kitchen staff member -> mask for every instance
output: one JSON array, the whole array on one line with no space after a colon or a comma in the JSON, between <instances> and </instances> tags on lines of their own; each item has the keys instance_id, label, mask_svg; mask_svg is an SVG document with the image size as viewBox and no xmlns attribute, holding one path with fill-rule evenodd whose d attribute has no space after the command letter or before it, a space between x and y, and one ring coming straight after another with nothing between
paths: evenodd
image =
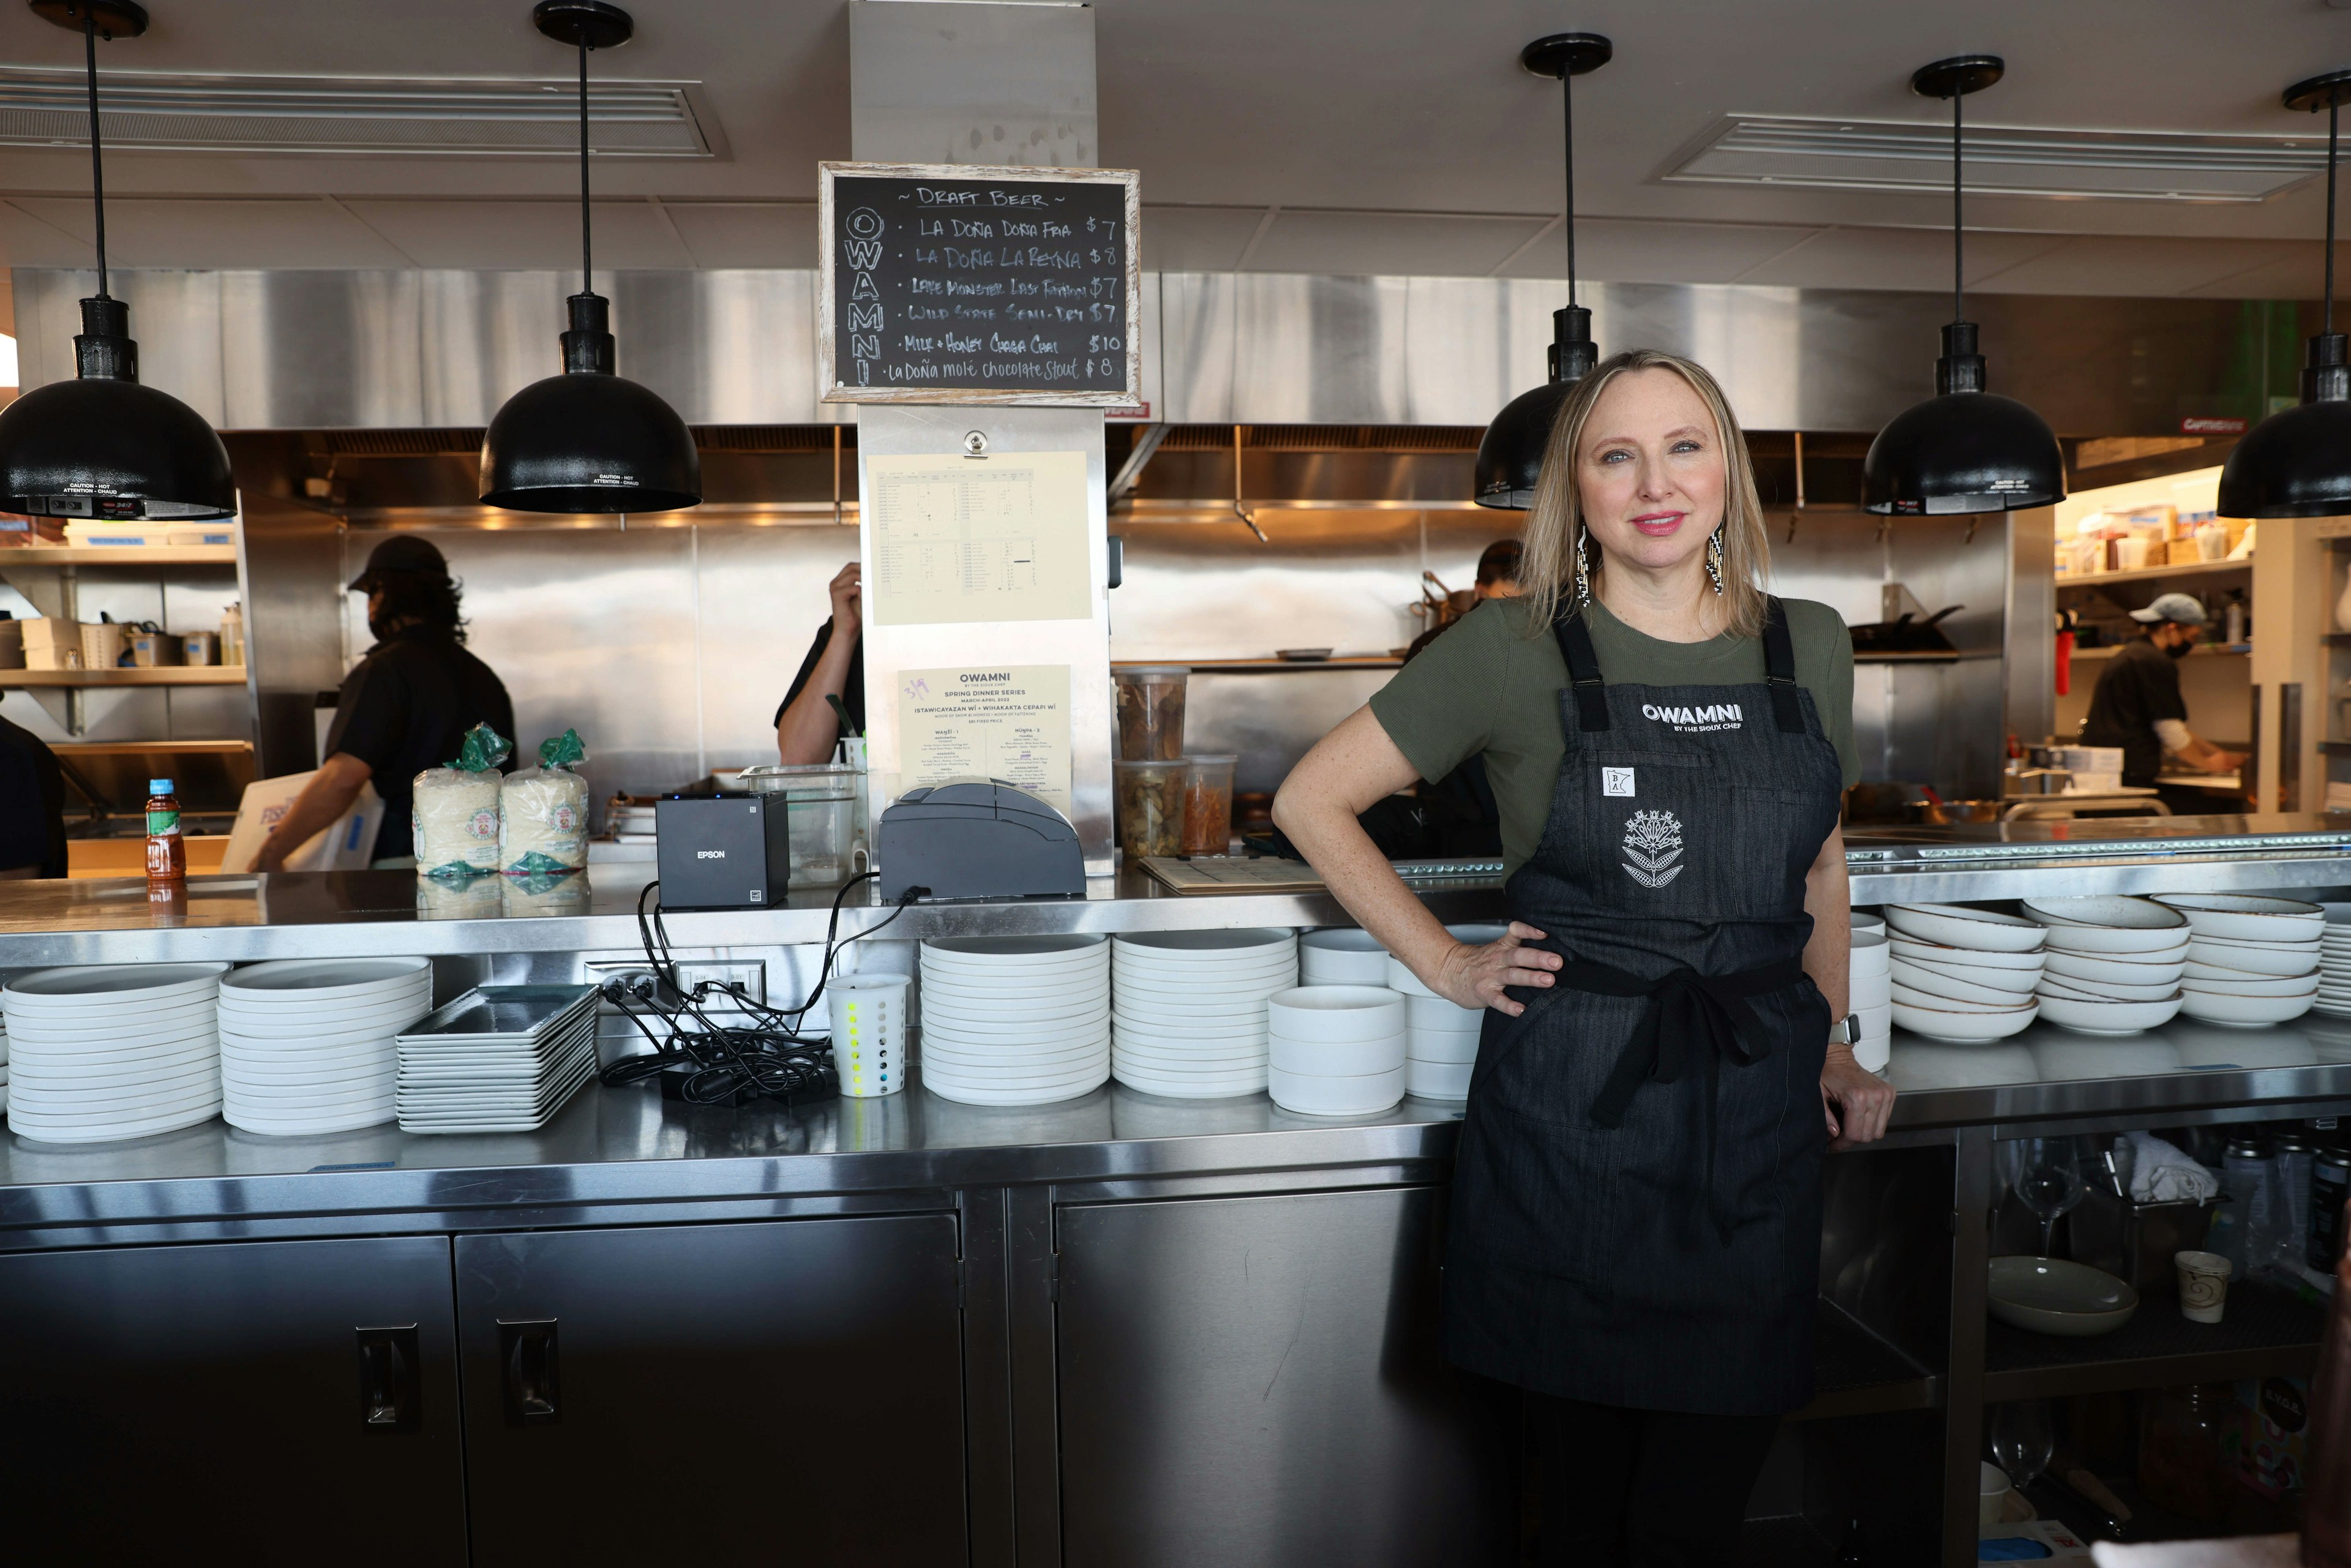
<instances>
[{"instance_id":1,"label":"kitchen staff member","mask_svg":"<svg viewBox=\"0 0 2351 1568\"><path fill-rule=\"evenodd\" d=\"M1524 550L1523 541L1512 538L1494 541L1482 551L1476 569L1476 579L1472 592L1476 602L1520 596L1519 576ZM1424 631L1411 642L1403 657L1407 664L1455 622Z\"/></svg>"},{"instance_id":2,"label":"kitchen staff member","mask_svg":"<svg viewBox=\"0 0 2351 1568\"><path fill-rule=\"evenodd\" d=\"M1847 1016L1848 886L1838 821L1841 788L1853 779L1850 639L1832 610L1765 596L1768 544L1745 442L1714 379L1688 361L1641 350L1611 357L1574 387L1558 414L1531 516L1520 598L1479 606L1309 753L1276 797L1275 818L1364 927L1437 994L1487 1011L1455 1171L1445 1299L1446 1351L1459 1366L1525 1389L1543 1455L1544 1563L1723 1564L1735 1559L1744 1506L1782 1416L1808 1403L1822 1219L1821 1159L1832 1138L1864 1143L1884 1134L1895 1092L1854 1061ZM1500 806L1511 923L1506 936L1482 946L1455 941L1379 856L1354 820L1374 800L1482 753Z\"/></svg>"},{"instance_id":3,"label":"kitchen staff member","mask_svg":"<svg viewBox=\"0 0 2351 1568\"><path fill-rule=\"evenodd\" d=\"M2133 787L2155 787L2167 752L2190 769L2211 773L2229 773L2241 767L2243 757L2210 745L2189 732L2177 661L2189 654L2210 620L2200 601L2187 594L2168 591L2145 609L2128 612L2147 630L2123 644L2099 674L2080 737L2084 746L2120 747L2124 753L2123 785ZM2191 814L2211 810L2226 800L2202 790L2165 791L2161 797L2173 810Z\"/></svg>"},{"instance_id":4,"label":"kitchen staff member","mask_svg":"<svg viewBox=\"0 0 2351 1568\"><path fill-rule=\"evenodd\" d=\"M860 562L847 563L829 584L833 614L820 629L775 717L779 759L785 765L820 764L831 760L840 738L865 731L864 675L862 653ZM851 727L844 729L827 697L839 698L847 710Z\"/></svg>"},{"instance_id":5,"label":"kitchen staff member","mask_svg":"<svg viewBox=\"0 0 2351 1568\"><path fill-rule=\"evenodd\" d=\"M65 789L61 768L53 752L36 735L0 717L0 880L67 877L68 853L64 821Z\"/></svg>"},{"instance_id":6,"label":"kitchen staff member","mask_svg":"<svg viewBox=\"0 0 2351 1568\"><path fill-rule=\"evenodd\" d=\"M465 647L460 591L437 548L415 535L395 535L377 546L350 591L367 594L368 626L378 641L342 683L336 713L325 741L326 759L263 843L255 869L277 872L292 851L341 817L371 781L387 808L373 852L376 863L407 862L413 854L412 799L414 776L457 757L465 732L484 722L510 740L517 735L511 702L495 673Z\"/></svg>"}]
</instances>

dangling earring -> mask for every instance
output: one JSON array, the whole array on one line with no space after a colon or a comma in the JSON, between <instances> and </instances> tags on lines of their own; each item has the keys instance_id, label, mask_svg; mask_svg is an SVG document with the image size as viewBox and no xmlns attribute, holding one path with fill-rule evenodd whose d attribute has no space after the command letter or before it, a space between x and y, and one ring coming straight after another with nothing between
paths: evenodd
<instances>
[{"instance_id":1,"label":"dangling earring","mask_svg":"<svg viewBox=\"0 0 2351 1568\"><path fill-rule=\"evenodd\" d=\"M1709 537L1706 549L1705 564L1715 594L1719 597L1724 591L1722 570L1723 549L1721 539L1721 528L1719 524L1717 529Z\"/></svg>"},{"instance_id":2,"label":"dangling earring","mask_svg":"<svg viewBox=\"0 0 2351 1568\"><path fill-rule=\"evenodd\" d=\"M1580 527L1573 549L1574 561L1575 608L1580 611L1588 603L1591 596L1585 545L1588 530Z\"/></svg>"}]
</instances>

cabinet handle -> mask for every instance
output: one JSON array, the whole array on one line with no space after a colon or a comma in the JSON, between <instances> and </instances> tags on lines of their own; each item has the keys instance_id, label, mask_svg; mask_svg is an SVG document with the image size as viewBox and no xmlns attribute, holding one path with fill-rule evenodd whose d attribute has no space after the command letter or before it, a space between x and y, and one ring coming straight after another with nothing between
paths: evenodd
<instances>
[{"instance_id":1,"label":"cabinet handle","mask_svg":"<svg viewBox=\"0 0 2351 1568\"><path fill-rule=\"evenodd\" d=\"M384 1435L417 1432L421 1424L420 1360L417 1325L358 1329L356 1334L360 1389L360 1416L364 1432Z\"/></svg>"},{"instance_id":2,"label":"cabinet handle","mask_svg":"<svg viewBox=\"0 0 2351 1568\"><path fill-rule=\"evenodd\" d=\"M509 1426L550 1425L559 1419L558 1321L554 1320L511 1322L502 1320L498 1322L506 1418Z\"/></svg>"}]
</instances>

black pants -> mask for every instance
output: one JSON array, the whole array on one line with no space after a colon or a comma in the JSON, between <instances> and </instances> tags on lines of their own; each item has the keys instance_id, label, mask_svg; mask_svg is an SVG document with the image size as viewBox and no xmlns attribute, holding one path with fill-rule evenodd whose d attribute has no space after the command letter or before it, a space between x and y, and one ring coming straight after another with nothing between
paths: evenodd
<instances>
[{"instance_id":1,"label":"black pants","mask_svg":"<svg viewBox=\"0 0 2351 1568\"><path fill-rule=\"evenodd\" d=\"M1728 1568L1737 1558L1746 1504L1779 1428L1780 1417L1694 1415L1635 1410L1529 1394L1525 1405L1538 1451L1541 1523L1540 1563L1553 1568Z\"/></svg>"}]
</instances>

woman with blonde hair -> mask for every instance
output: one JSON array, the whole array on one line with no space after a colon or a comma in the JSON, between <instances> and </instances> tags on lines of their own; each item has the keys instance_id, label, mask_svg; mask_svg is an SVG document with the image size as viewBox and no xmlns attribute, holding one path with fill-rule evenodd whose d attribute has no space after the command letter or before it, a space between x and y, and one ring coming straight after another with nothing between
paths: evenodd
<instances>
[{"instance_id":1,"label":"woman with blonde hair","mask_svg":"<svg viewBox=\"0 0 2351 1568\"><path fill-rule=\"evenodd\" d=\"M1745 1501L1782 1416L1810 1401L1823 1152L1883 1135L1894 1090L1854 1062L1847 1008L1848 887L1838 821L1842 789L1855 779L1850 638L1833 609L1769 596L1767 538L1744 439L1714 378L1687 360L1643 350L1604 361L1562 404L1530 517L1519 597L1479 606L1303 758L1276 799L1275 819L1356 919L1437 993L1486 1011L1453 1183L1444 1319L1447 1354L1460 1367L1525 1389L1543 1454L1543 1563L1710 1563L1734 1559ZM1508 936L1482 946L1454 940L1379 855L1354 821L1374 801L1482 755L1500 810L1511 921Z\"/></svg>"}]
</instances>

